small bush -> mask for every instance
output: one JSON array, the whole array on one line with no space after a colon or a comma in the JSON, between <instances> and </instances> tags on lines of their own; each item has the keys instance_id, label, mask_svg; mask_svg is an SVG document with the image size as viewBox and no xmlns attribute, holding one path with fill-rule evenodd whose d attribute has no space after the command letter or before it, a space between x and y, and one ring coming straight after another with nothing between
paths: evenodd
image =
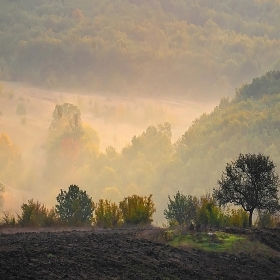
<instances>
[{"instance_id":1,"label":"small bush","mask_svg":"<svg viewBox=\"0 0 280 280\"><path fill-rule=\"evenodd\" d=\"M226 215L225 221L225 225L227 226L236 227L241 227L245 228L248 227L249 216L247 212L243 209L241 208L239 209L231 209L231 210L230 214Z\"/></svg>"},{"instance_id":2,"label":"small bush","mask_svg":"<svg viewBox=\"0 0 280 280\"><path fill-rule=\"evenodd\" d=\"M21 124L24 125L26 124L26 117L22 117L21 120Z\"/></svg>"},{"instance_id":3,"label":"small bush","mask_svg":"<svg viewBox=\"0 0 280 280\"><path fill-rule=\"evenodd\" d=\"M27 201L29 202L28 203L24 203L21 207L23 213L19 216L18 214L18 224L25 227L28 226L33 227L37 227L52 226L58 223L58 219L54 209L48 210L44 205L39 202L36 202L35 203L33 199Z\"/></svg>"},{"instance_id":4,"label":"small bush","mask_svg":"<svg viewBox=\"0 0 280 280\"><path fill-rule=\"evenodd\" d=\"M17 107L16 112L18 115L25 115L26 113L26 108L24 104L23 103L19 103Z\"/></svg>"},{"instance_id":5,"label":"small bush","mask_svg":"<svg viewBox=\"0 0 280 280\"><path fill-rule=\"evenodd\" d=\"M4 215L1 220L0 224L2 224L0 225L6 227L9 226L14 226L16 225L16 221L14 216L8 211L3 211L3 215Z\"/></svg>"}]
</instances>

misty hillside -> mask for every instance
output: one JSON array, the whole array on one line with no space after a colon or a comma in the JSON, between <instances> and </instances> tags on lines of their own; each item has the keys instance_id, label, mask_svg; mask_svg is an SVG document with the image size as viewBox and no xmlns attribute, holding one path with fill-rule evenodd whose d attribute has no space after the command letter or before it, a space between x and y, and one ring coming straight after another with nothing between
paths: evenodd
<instances>
[{"instance_id":1,"label":"misty hillside","mask_svg":"<svg viewBox=\"0 0 280 280\"><path fill-rule=\"evenodd\" d=\"M0 182L15 189L27 192L23 198L18 192L18 197L26 199L38 198L49 205L53 204L59 190L75 183L87 191L94 201L103 198L118 202L124 197L135 194L142 196L152 194L157 211L154 220L159 222L163 221L163 211L166 207L168 195L173 196L178 190L184 193L198 196L212 191L225 168L226 164L237 158L240 153L263 153L269 156L277 166L277 172L280 172L280 148L279 144L280 130L280 71L271 71L238 89L234 98L222 98L219 105L210 113L201 115L176 142L172 138L172 126L167 122L149 125L142 133L132 136L130 141L119 152L112 144L102 150L99 133L103 135L104 125L98 128L85 122L79 107L68 102L54 106L53 99L47 106L39 102L40 94L31 94L26 100L18 94L3 90L0 96L3 103L0 120L3 127L2 119L8 123L5 127L9 130L14 118L20 124L11 131L21 141L26 133L30 133L30 142L35 141L36 149L27 158L26 151L27 147L23 141L16 145L7 133L0 133ZM41 118L31 117L31 111ZM109 121L110 127L117 126L114 122ZM92 103L87 101L89 108L95 107ZM99 119L93 116L93 125ZM5 108L14 108L14 112ZM69 100L75 100L72 95ZM80 105L86 105L80 100ZM106 129L111 129L107 124ZM20 131L17 135L16 128Z\"/></svg>"},{"instance_id":2,"label":"misty hillside","mask_svg":"<svg viewBox=\"0 0 280 280\"><path fill-rule=\"evenodd\" d=\"M280 71L271 71L247 84L237 90L236 97L231 100L224 98L211 114L204 114L193 122L193 124L178 141L175 146L176 146L175 160L167 165L164 175L160 180L172 188L190 189L194 192L209 190L216 186L216 183L225 169L226 164L237 158L240 153L263 153L271 158L277 166L277 172L280 173L280 144L279 140L280 134ZM172 174L172 180L169 179L169 174Z\"/></svg>"},{"instance_id":3,"label":"misty hillside","mask_svg":"<svg viewBox=\"0 0 280 280\"><path fill-rule=\"evenodd\" d=\"M135 193L143 195L152 193L156 203L157 211L155 215L156 220L161 220L163 210L166 206L167 196L175 193L179 190L186 194L201 195L208 191L212 191L225 168L227 163L237 158L240 153L263 153L270 156L278 167L276 172L280 171L280 89L279 79L280 71L271 71L241 87L233 99L222 98L220 104L209 114L204 114L195 121L179 140L173 143L172 138L172 127L167 123L151 125L141 134L132 137L131 142L118 152L112 147L108 147L104 153L98 153L91 157L88 170L83 170L82 185L91 187L95 197L99 196L108 197L112 199L126 195ZM60 170L66 166L57 165L54 170ZM54 162L61 163L56 160Z\"/></svg>"},{"instance_id":4,"label":"misty hillside","mask_svg":"<svg viewBox=\"0 0 280 280\"><path fill-rule=\"evenodd\" d=\"M15 1L1 0L0 19L0 58L1 76L2 80L22 81L51 88L76 88L101 92L108 91L122 93L183 95L190 97L213 99L230 96L234 88L271 69L280 69L280 40L279 26L280 2L271 0L246 0L242 1L228 0L205 1L201 0L165 0L159 1L137 0L115 1L93 0L29 0Z\"/></svg>"}]
</instances>

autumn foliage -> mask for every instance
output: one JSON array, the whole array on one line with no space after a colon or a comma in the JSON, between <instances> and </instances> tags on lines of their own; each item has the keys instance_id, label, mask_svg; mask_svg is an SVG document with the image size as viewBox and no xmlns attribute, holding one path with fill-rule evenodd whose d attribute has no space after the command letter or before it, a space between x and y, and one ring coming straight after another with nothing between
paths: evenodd
<instances>
[{"instance_id":1,"label":"autumn foliage","mask_svg":"<svg viewBox=\"0 0 280 280\"><path fill-rule=\"evenodd\" d=\"M51 226L58 224L58 217L54 209L47 209L46 206L38 201L35 202L34 199L30 199L27 203L23 203L21 207L22 213L21 215L18 215L18 224L22 226L36 227L40 227Z\"/></svg>"},{"instance_id":2,"label":"autumn foliage","mask_svg":"<svg viewBox=\"0 0 280 280\"><path fill-rule=\"evenodd\" d=\"M119 206L121 210L123 217L124 223L127 224L132 224L136 225L143 224L149 224L153 221L152 216L155 211L156 211L153 200L152 199L152 194L148 197L144 197L136 195L131 196L124 198L124 200L120 202Z\"/></svg>"},{"instance_id":3,"label":"autumn foliage","mask_svg":"<svg viewBox=\"0 0 280 280\"><path fill-rule=\"evenodd\" d=\"M93 220L94 224L99 227L107 228L111 228L116 227L122 224L122 215L120 210L116 203L109 201L111 200L104 199L106 200L100 199L99 202L94 205L95 211L95 216Z\"/></svg>"}]
</instances>

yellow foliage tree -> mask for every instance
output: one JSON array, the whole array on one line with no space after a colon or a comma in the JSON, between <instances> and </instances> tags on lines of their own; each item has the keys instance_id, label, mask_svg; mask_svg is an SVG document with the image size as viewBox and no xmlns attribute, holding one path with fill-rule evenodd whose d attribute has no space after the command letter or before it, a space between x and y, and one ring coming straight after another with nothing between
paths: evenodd
<instances>
[{"instance_id":1,"label":"yellow foliage tree","mask_svg":"<svg viewBox=\"0 0 280 280\"><path fill-rule=\"evenodd\" d=\"M98 203L94 205L95 211L95 217L93 220L95 225L99 227L110 228L116 227L122 224L122 217L121 212L119 208L115 203L110 201L111 200L104 199L106 200L100 199Z\"/></svg>"},{"instance_id":2,"label":"yellow foliage tree","mask_svg":"<svg viewBox=\"0 0 280 280\"><path fill-rule=\"evenodd\" d=\"M124 198L124 200L120 202L119 207L121 210L123 217L124 223L127 224L132 224L136 225L141 224L149 224L153 221L152 216L156 211L153 200L152 199L152 194L150 194L149 197L146 197L135 195Z\"/></svg>"},{"instance_id":3,"label":"yellow foliage tree","mask_svg":"<svg viewBox=\"0 0 280 280\"><path fill-rule=\"evenodd\" d=\"M224 215L220 208L217 206L215 201L211 196L209 193L208 194L201 196L198 203L198 207L196 220L197 224L202 225L205 227L208 226L221 226L223 223Z\"/></svg>"},{"instance_id":4,"label":"yellow foliage tree","mask_svg":"<svg viewBox=\"0 0 280 280\"><path fill-rule=\"evenodd\" d=\"M231 209L230 214L228 215L225 223L227 224L225 225L236 227L247 227L248 225L249 216L247 212L241 208L239 209Z\"/></svg>"}]
</instances>

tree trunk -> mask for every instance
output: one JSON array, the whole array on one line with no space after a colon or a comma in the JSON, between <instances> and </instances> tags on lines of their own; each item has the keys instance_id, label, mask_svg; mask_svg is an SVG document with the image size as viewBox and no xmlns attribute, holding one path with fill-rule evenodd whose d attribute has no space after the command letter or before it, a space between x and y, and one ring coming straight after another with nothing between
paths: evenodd
<instances>
[{"instance_id":1,"label":"tree trunk","mask_svg":"<svg viewBox=\"0 0 280 280\"><path fill-rule=\"evenodd\" d=\"M252 220L253 210L250 210L249 213L249 226L251 229L252 225Z\"/></svg>"}]
</instances>

